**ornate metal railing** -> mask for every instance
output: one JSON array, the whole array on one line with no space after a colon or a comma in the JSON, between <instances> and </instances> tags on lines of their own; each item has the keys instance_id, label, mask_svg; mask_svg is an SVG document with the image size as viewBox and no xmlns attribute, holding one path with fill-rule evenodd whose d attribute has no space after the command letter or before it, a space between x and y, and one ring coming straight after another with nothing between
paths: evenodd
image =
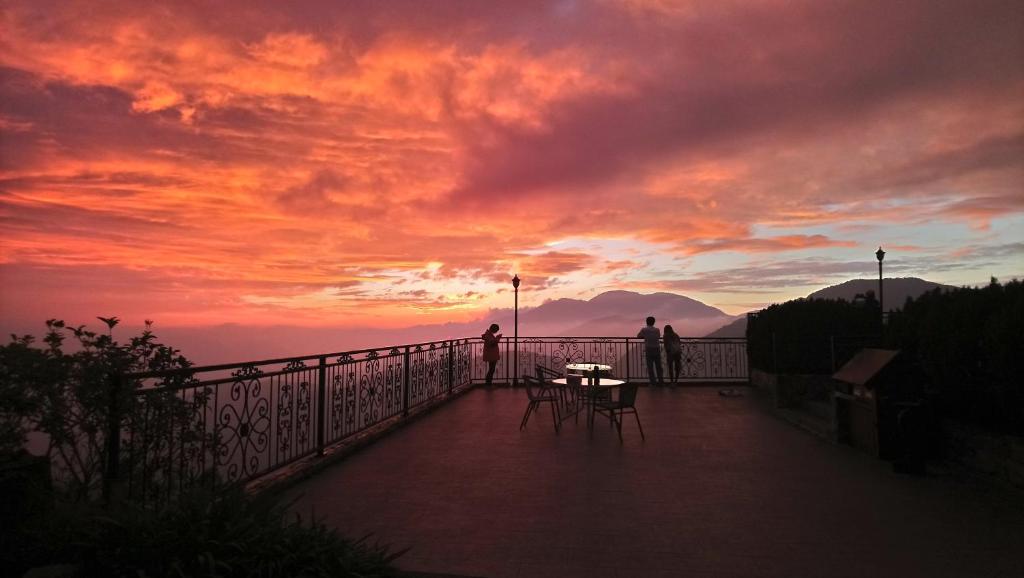
<instances>
[{"instance_id":1,"label":"ornate metal railing","mask_svg":"<svg viewBox=\"0 0 1024 578\"><path fill-rule=\"evenodd\" d=\"M161 501L188 487L250 481L306 457L323 453L326 447L407 417L412 410L437 401L471 385L471 343L465 339L299 357L191 368L187 371L130 374L121 377L121 387L137 387L131 411L121 411L120 436L112 436L107 476L121 481L129 497L150 503Z\"/></svg>"},{"instance_id":2,"label":"ornate metal railing","mask_svg":"<svg viewBox=\"0 0 1024 578\"><path fill-rule=\"evenodd\" d=\"M511 339L503 339L502 363L499 367L500 376L503 381L520 376L533 374L536 364L561 372L567 363L597 363L611 365L613 376L627 381L646 383L648 379L644 343L643 339L620 337L520 337L518 341L518 369L516 365L516 346ZM745 338L682 338L681 377L682 382L747 381L749 376ZM668 366L663 349L660 354L663 368L667 379ZM480 344L472 342L475 357L479 357Z\"/></svg>"},{"instance_id":3,"label":"ornate metal railing","mask_svg":"<svg viewBox=\"0 0 1024 578\"><path fill-rule=\"evenodd\" d=\"M184 371L138 373L119 376L112 385L111 430L120 434L108 436L106 490L118 486L132 499L156 504L189 487L251 481L306 457L324 454L325 448L369 431L395 425L420 408L442 402L451 395L484 381L487 366L481 361L482 342L478 337L327 354L190 368ZM532 374L537 364L562 372L566 364L592 362L612 365L615 376L631 381L647 381L642 340L632 338L520 337L517 345L510 337L502 340L502 358L494 377L495 383L513 383L517 377ZM745 339L683 339L682 378L691 381L745 381L748 374ZM131 391L129 408L120 407L118 392Z\"/></svg>"}]
</instances>

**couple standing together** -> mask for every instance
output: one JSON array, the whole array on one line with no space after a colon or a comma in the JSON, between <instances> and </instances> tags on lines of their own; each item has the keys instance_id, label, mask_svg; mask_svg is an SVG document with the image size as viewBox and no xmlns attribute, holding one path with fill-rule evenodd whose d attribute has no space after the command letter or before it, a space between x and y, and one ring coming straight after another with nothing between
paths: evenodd
<instances>
[{"instance_id":1,"label":"couple standing together","mask_svg":"<svg viewBox=\"0 0 1024 578\"><path fill-rule=\"evenodd\" d=\"M681 340L670 324L665 326L663 339L659 329L654 326L656 319L652 316L646 318L646 326L640 330L637 337L645 340L645 355L648 375L651 385L665 386L661 357L661 345L663 340L666 358L668 362L671 383L677 383L681 369Z\"/></svg>"}]
</instances>

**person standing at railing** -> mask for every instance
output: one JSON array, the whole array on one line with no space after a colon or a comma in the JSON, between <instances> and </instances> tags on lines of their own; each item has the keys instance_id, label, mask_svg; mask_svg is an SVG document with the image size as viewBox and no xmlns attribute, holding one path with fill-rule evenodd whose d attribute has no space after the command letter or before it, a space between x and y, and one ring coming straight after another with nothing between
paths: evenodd
<instances>
[{"instance_id":1,"label":"person standing at railing","mask_svg":"<svg viewBox=\"0 0 1024 578\"><path fill-rule=\"evenodd\" d=\"M674 385L678 383L681 370L682 360L681 341L680 337L674 330L671 325L667 324L664 328L663 342L668 366L668 371L671 384Z\"/></svg>"},{"instance_id":2,"label":"person standing at railing","mask_svg":"<svg viewBox=\"0 0 1024 578\"><path fill-rule=\"evenodd\" d=\"M484 343L482 358L488 365L485 381L487 386L492 385L492 381L496 366L500 358L500 350L499 345L502 335L497 333L500 329L498 324L492 324L485 333L482 334L482 339Z\"/></svg>"},{"instance_id":3,"label":"person standing at railing","mask_svg":"<svg viewBox=\"0 0 1024 578\"><path fill-rule=\"evenodd\" d=\"M661 338L660 331L654 326L656 319L652 316L646 318L646 326L638 332L637 337L645 340L645 353L649 382L653 385L664 386L663 371L663 367L661 361ZM655 374L658 378L655 382Z\"/></svg>"}]
</instances>

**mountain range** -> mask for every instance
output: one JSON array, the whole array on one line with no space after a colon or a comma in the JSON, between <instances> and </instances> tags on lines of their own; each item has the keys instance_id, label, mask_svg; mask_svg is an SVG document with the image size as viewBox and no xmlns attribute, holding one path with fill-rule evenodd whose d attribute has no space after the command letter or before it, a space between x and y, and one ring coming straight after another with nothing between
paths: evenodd
<instances>
[{"instance_id":1,"label":"mountain range","mask_svg":"<svg viewBox=\"0 0 1024 578\"><path fill-rule=\"evenodd\" d=\"M633 336L643 325L647 316L655 316L658 325L672 324L677 332L685 336L699 336L735 318L718 309L686 296L662 292L650 294L643 294L630 291L616 290L600 294L589 300L581 300L565 298L546 302L538 307L521 312L519 318L520 334L544 336ZM505 326L513 319L503 318L495 321Z\"/></svg>"}]
</instances>

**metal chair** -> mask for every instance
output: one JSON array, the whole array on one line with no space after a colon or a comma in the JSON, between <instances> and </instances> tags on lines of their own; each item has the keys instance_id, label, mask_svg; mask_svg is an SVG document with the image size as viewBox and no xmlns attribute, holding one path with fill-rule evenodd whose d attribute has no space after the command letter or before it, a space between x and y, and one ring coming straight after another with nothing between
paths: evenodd
<instances>
[{"instance_id":1,"label":"metal chair","mask_svg":"<svg viewBox=\"0 0 1024 578\"><path fill-rule=\"evenodd\" d=\"M617 400L613 401L599 401L594 404L594 411L603 414L608 415L610 420L616 425L620 442L622 441L622 418L625 413L632 413L636 420L642 439L645 440L644 434L635 405L635 401L638 389L638 384L624 384L619 389L619 396Z\"/></svg>"},{"instance_id":2,"label":"metal chair","mask_svg":"<svg viewBox=\"0 0 1024 578\"><path fill-rule=\"evenodd\" d=\"M538 408L541 403L550 403L553 421L556 433L560 430L560 412L558 407L559 397L556 391L552 388L544 387L544 384L531 376L524 376L523 379L529 401L520 426L520 430L524 429L532 413Z\"/></svg>"},{"instance_id":3,"label":"metal chair","mask_svg":"<svg viewBox=\"0 0 1024 578\"><path fill-rule=\"evenodd\" d=\"M548 387L557 390L560 400L560 411L568 415L568 412L578 410L578 402L577 389L569 386L560 386L553 383L553 380L564 376L559 372L539 364L536 364L535 369L537 379L544 387Z\"/></svg>"},{"instance_id":4,"label":"metal chair","mask_svg":"<svg viewBox=\"0 0 1024 578\"><path fill-rule=\"evenodd\" d=\"M535 370L538 381L542 383L548 383L550 379L555 379L563 377L563 375L557 371L548 368L537 363Z\"/></svg>"}]
</instances>

